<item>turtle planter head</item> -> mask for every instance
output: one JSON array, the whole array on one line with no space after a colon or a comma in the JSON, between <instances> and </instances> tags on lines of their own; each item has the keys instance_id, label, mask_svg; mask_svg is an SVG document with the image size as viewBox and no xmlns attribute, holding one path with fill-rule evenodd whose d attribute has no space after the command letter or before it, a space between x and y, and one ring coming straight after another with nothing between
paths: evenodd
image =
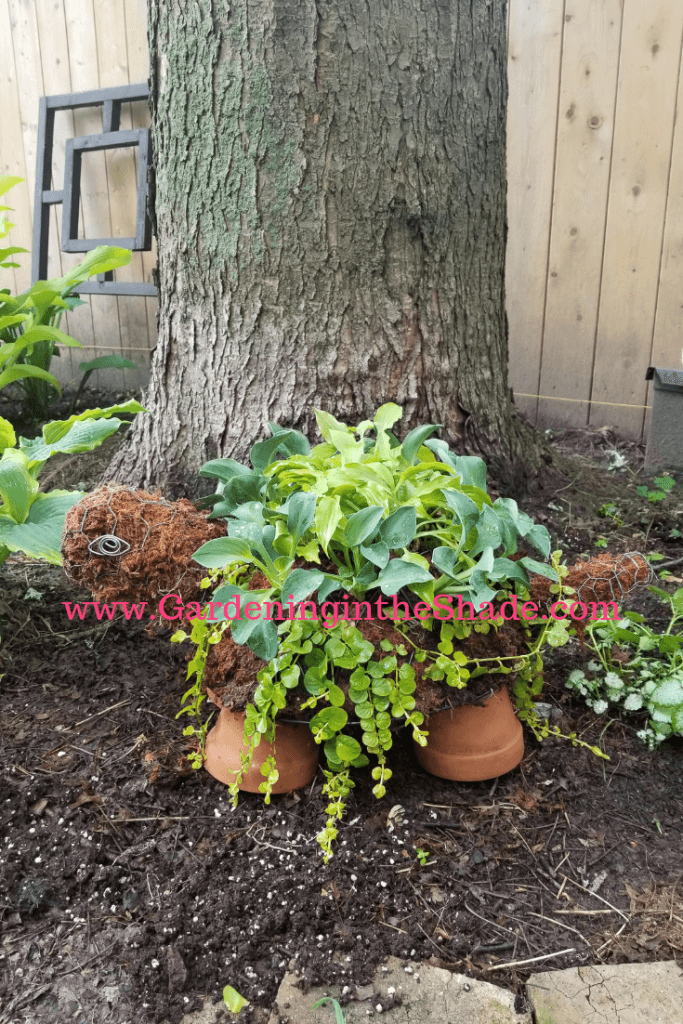
<instances>
[{"instance_id":1,"label":"turtle planter head","mask_svg":"<svg viewBox=\"0 0 683 1024\"><path fill-rule=\"evenodd\" d=\"M95 599L102 601L155 601L167 593L177 593L183 601L195 599L201 594L199 584L207 572L191 560L194 552L206 541L226 534L225 523L208 521L206 512L198 512L186 498L170 503L158 493L153 494L115 485L106 485L88 495L70 509L66 517L62 541L63 566L69 578L90 591Z\"/></svg>"}]
</instances>

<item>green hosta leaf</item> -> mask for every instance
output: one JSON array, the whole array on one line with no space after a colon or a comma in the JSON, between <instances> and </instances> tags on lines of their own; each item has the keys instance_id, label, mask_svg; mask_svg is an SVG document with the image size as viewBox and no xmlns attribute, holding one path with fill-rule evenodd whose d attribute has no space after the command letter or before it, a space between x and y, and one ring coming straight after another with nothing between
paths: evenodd
<instances>
[{"instance_id":1,"label":"green hosta leaf","mask_svg":"<svg viewBox=\"0 0 683 1024\"><path fill-rule=\"evenodd\" d=\"M57 328L42 324L38 324L25 330L18 341L22 341L22 348L43 341L51 341L69 347L78 347L82 348L82 344L69 336Z\"/></svg>"},{"instance_id":2,"label":"green hosta leaf","mask_svg":"<svg viewBox=\"0 0 683 1024\"><path fill-rule=\"evenodd\" d=\"M61 538L66 514L71 507L83 497L83 492L70 492L55 490L47 494L37 494L24 523L19 524L0 514L0 547L4 546L11 551L20 551L32 558L42 558L53 564L61 565Z\"/></svg>"},{"instance_id":3,"label":"green hosta leaf","mask_svg":"<svg viewBox=\"0 0 683 1024\"><path fill-rule=\"evenodd\" d=\"M249 1005L249 1001L230 985L226 985L223 990L223 996L225 1004L231 1013L238 1014L244 1007Z\"/></svg>"},{"instance_id":4,"label":"green hosta leaf","mask_svg":"<svg viewBox=\"0 0 683 1024\"><path fill-rule=\"evenodd\" d=\"M7 514L17 523L24 523L28 516L30 508L38 491L38 483L28 472L29 462L26 456L20 451L14 448L6 448L0 461L0 497L2 501L0 511Z\"/></svg>"},{"instance_id":5,"label":"green hosta leaf","mask_svg":"<svg viewBox=\"0 0 683 1024\"><path fill-rule=\"evenodd\" d=\"M264 441L259 442L252 447L250 453L250 459L254 470L258 473L262 473L274 459L279 448L283 446L283 443L291 440L293 436L293 431L287 431L273 435Z\"/></svg>"},{"instance_id":6,"label":"green hosta leaf","mask_svg":"<svg viewBox=\"0 0 683 1024\"><path fill-rule=\"evenodd\" d=\"M410 544L416 533L417 524L416 509L411 506L405 506L398 509L382 522L379 529L380 536L389 549L404 548Z\"/></svg>"},{"instance_id":7,"label":"green hosta leaf","mask_svg":"<svg viewBox=\"0 0 683 1024\"><path fill-rule=\"evenodd\" d=\"M321 410L315 409L314 410L320 433L326 442L332 443L330 435L332 431L339 431L348 433L348 429L345 424L341 423L337 420L331 414Z\"/></svg>"},{"instance_id":8,"label":"green hosta leaf","mask_svg":"<svg viewBox=\"0 0 683 1024\"><path fill-rule=\"evenodd\" d=\"M309 562L315 562L320 563L320 551L318 542L314 539L311 539L307 544L298 546L296 550L297 555Z\"/></svg>"},{"instance_id":9,"label":"green hosta leaf","mask_svg":"<svg viewBox=\"0 0 683 1024\"><path fill-rule=\"evenodd\" d=\"M384 508L380 506L370 506L348 517L345 533L346 542L351 547L357 546L372 538L376 532L384 513Z\"/></svg>"},{"instance_id":10,"label":"green hosta leaf","mask_svg":"<svg viewBox=\"0 0 683 1024\"><path fill-rule=\"evenodd\" d=\"M282 447L288 456L301 455L307 456L310 451L310 445L306 437L300 432L296 430L290 430L281 427L276 423L269 421L268 425L273 435L278 434L282 436ZM288 437L284 438L285 433Z\"/></svg>"},{"instance_id":11,"label":"green hosta leaf","mask_svg":"<svg viewBox=\"0 0 683 1024\"><path fill-rule=\"evenodd\" d=\"M341 454L343 464L347 466L360 463L365 452L364 444L362 440L357 440L347 431L340 431L332 430L330 433L330 438L332 442Z\"/></svg>"},{"instance_id":12,"label":"green hosta leaf","mask_svg":"<svg viewBox=\"0 0 683 1024\"><path fill-rule=\"evenodd\" d=\"M437 547L431 553L432 565L441 572L453 578L457 573L458 569L462 569L458 554L451 547Z\"/></svg>"},{"instance_id":13,"label":"green hosta leaf","mask_svg":"<svg viewBox=\"0 0 683 1024\"><path fill-rule=\"evenodd\" d=\"M265 662L271 661L277 654L279 643L276 622L262 618L257 621L249 624L250 628L244 640L238 638L236 634L237 623L231 624L231 630L233 637L237 643L246 643L255 654ZM261 614L265 616L265 610L262 606ZM240 636L244 636L244 632L240 632Z\"/></svg>"},{"instance_id":14,"label":"green hosta leaf","mask_svg":"<svg viewBox=\"0 0 683 1024\"><path fill-rule=\"evenodd\" d=\"M129 401L104 408L98 408L90 409L74 415L65 420L49 422L42 429L43 440L46 445L51 445L65 437L76 423L85 422L91 420L101 420L120 415L134 415L147 410L136 400Z\"/></svg>"},{"instance_id":15,"label":"green hosta leaf","mask_svg":"<svg viewBox=\"0 0 683 1024\"><path fill-rule=\"evenodd\" d=\"M379 585L384 595L389 596L396 594L403 587L411 584L428 582L432 580L431 574L421 566L407 562L400 558L393 558L380 573L375 585Z\"/></svg>"},{"instance_id":16,"label":"green hosta leaf","mask_svg":"<svg viewBox=\"0 0 683 1024\"><path fill-rule=\"evenodd\" d=\"M402 408L394 403L386 403L379 408L375 415L374 420L377 436L376 449L379 455L385 459L391 447L391 440L388 433L390 429L402 416Z\"/></svg>"},{"instance_id":17,"label":"green hosta leaf","mask_svg":"<svg viewBox=\"0 0 683 1024\"><path fill-rule=\"evenodd\" d=\"M59 292L72 288L91 277L129 264L133 253L127 249L111 246L98 246L87 254L80 263L61 278L52 280L47 283Z\"/></svg>"},{"instance_id":18,"label":"green hosta leaf","mask_svg":"<svg viewBox=\"0 0 683 1024\"><path fill-rule=\"evenodd\" d=\"M462 492L448 489L443 492L446 501L450 507L456 514L463 528L464 532L462 539L463 543L465 538L476 524L480 514L479 508L473 500Z\"/></svg>"},{"instance_id":19,"label":"green hosta leaf","mask_svg":"<svg viewBox=\"0 0 683 1024\"><path fill-rule=\"evenodd\" d=\"M524 583L528 583L529 577L523 565L518 561L513 561L507 558L498 558L493 561L492 567L488 572L489 578L493 580L518 579Z\"/></svg>"},{"instance_id":20,"label":"green hosta leaf","mask_svg":"<svg viewBox=\"0 0 683 1024\"><path fill-rule=\"evenodd\" d=\"M325 574L324 581L318 586L318 600L321 605L328 598L330 594L336 591L345 589L344 582L337 576Z\"/></svg>"},{"instance_id":21,"label":"green hosta leaf","mask_svg":"<svg viewBox=\"0 0 683 1024\"><path fill-rule=\"evenodd\" d=\"M295 605L309 597L325 580L325 575L317 570L295 569L290 573L282 586L283 601L288 601L292 594L292 600Z\"/></svg>"},{"instance_id":22,"label":"green hosta leaf","mask_svg":"<svg viewBox=\"0 0 683 1024\"><path fill-rule=\"evenodd\" d=\"M476 456L458 456L451 452L446 442L438 439L433 439L425 442L426 446L432 450L442 462L453 467L460 477L462 485L474 487L486 493L486 467L484 462Z\"/></svg>"},{"instance_id":23,"label":"green hosta leaf","mask_svg":"<svg viewBox=\"0 0 683 1024\"><path fill-rule=\"evenodd\" d=\"M111 368L120 369L137 369L136 364L129 360L119 355L112 354L112 355L98 357L87 362L83 362L79 364L79 369L82 373L91 372L100 369L107 369Z\"/></svg>"},{"instance_id":24,"label":"green hosta leaf","mask_svg":"<svg viewBox=\"0 0 683 1024\"><path fill-rule=\"evenodd\" d=\"M193 559L201 565L211 569L219 569L235 562L251 563L252 559L251 550L248 543L242 539L229 537L221 537L209 541L200 547L193 555Z\"/></svg>"},{"instance_id":25,"label":"green hosta leaf","mask_svg":"<svg viewBox=\"0 0 683 1024\"><path fill-rule=\"evenodd\" d=\"M453 461L454 468L461 478L462 484L475 487L486 493L486 466L482 459L474 456L457 456Z\"/></svg>"},{"instance_id":26,"label":"green hosta leaf","mask_svg":"<svg viewBox=\"0 0 683 1024\"><path fill-rule=\"evenodd\" d=\"M1 332L10 327L16 326L20 323L25 322L28 318L28 314L14 314L0 317L0 332ZM12 348L12 344L8 344L0 350L0 362L2 362L7 350Z\"/></svg>"},{"instance_id":27,"label":"green hosta leaf","mask_svg":"<svg viewBox=\"0 0 683 1024\"><path fill-rule=\"evenodd\" d=\"M435 430L440 429L441 425L426 424L418 427L411 431L406 437L401 447L402 453L405 459L412 465L419 450L428 438L433 434Z\"/></svg>"},{"instance_id":28,"label":"green hosta leaf","mask_svg":"<svg viewBox=\"0 0 683 1024\"><path fill-rule=\"evenodd\" d=\"M11 175L2 175L0 178L0 196L1 196L26 179ZM9 207L4 208L9 210Z\"/></svg>"},{"instance_id":29,"label":"green hosta leaf","mask_svg":"<svg viewBox=\"0 0 683 1024\"><path fill-rule=\"evenodd\" d=\"M28 364L13 365L0 373L0 390L10 384L22 379L33 378L44 380L61 393L61 389L57 380L52 374L40 368Z\"/></svg>"},{"instance_id":30,"label":"green hosta leaf","mask_svg":"<svg viewBox=\"0 0 683 1024\"><path fill-rule=\"evenodd\" d=\"M476 524L477 536L477 540L475 546L467 553L472 557L483 550L488 547L495 549L502 543L503 538L503 534L500 521L494 510L489 505L484 505L478 517Z\"/></svg>"},{"instance_id":31,"label":"green hosta leaf","mask_svg":"<svg viewBox=\"0 0 683 1024\"><path fill-rule=\"evenodd\" d=\"M525 540L532 544L546 559L550 556L551 546L550 537L546 527L538 524L535 525L523 535Z\"/></svg>"},{"instance_id":32,"label":"green hosta leaf","mask_svg":"<svg viewBox=\"0 0 683 1024\"><path fill-rule=\"evenodd\" d=\"M236 476L246 475L251 476L252 472L249 468L239 463L232 459L227 458L225 459L212 460L202 465L200 472L200 476L217 478L225 482L227 482Z\"/></svg>"},{"instance_id":33,"label":"green hosta leaf","mask_svg":"<svg viewBox=\"0 0 683 1024\"><path fill-rule=\"evenodd\" d=\"M476 611L479 610L483 604L493 602L496 592L489 587L486 575L483 571L477 570L473 570L470 577L470 585L473 592L472 603Z\"/></svg>"},{"instance_id":34,"label":"green hosta leaf","mask_svg":"<svg viewBox=\"0 0 683 1024\"><path fill-rule=\"evenodd\" d=\"M7 420L1 417L0 418L0 454L7 448L13 448L16 444L16 436L11 423Z\"/></svg>"},{"instance_id":35,"label":"green hosta leaf","mask_svg":"<svg viewBox=\"0 0 683 1024\"><path fill-rule=\"evenodd\" d=\"M382 570L386 566L389 560L390 554L389 548L384 541L380 541L370 546L361 545L360 548L362 555Z\"/></svg>"},{"instance_id":36,"label":"green hosta leaf","mask_svg":"<svg viewBox=\"0 0 683 1024\"><path fill-rule=\"evenodd\" d=\"M329 544L343 517L339 497L322 496L318 501L315 511L315 527L318 540L326 554Z\"/></svg>"},{"instance_id":37,"label":"green hosta leaf","mask_svg":"<svg viewBox=\"0 0 683 1024\"><path fill-rule=\"evenodd\" d=\"M294 546L298 544L299 540L312 524L315 518L316 504L317 499L315 494L311 492L296 492L288 501L287 529L294 539Z\"/></svg>"},{"instance_id":38,"label":"green hosta leaf","mask_svg":"<svg viewBox=\"0 0 683 1024\"><path fill-rule=\"evenodd\" d=\"M557 583L558 579L556 570L551 566L544 563L541 563L528 557L524 557L518 561L527 569L529 573L541 575Z\"/></svg>"},{"instance_id":39,"label":"green hosta leaf","mask_svg":"<svg viewBox=\"0 0 683 1024\"><path fill-rule=\"evenodd\" d=\"M105 419L75 422L65 435L58 440L48 443L41 439L29 440L22 438L20 442L21 448L28 456L32 463L37 462L43 463L52 455L56 453L77 453L91 451L100 445L107 438L116 432L123 422L117 418Z\"/></svg>"},{"instance_id":40,"label":"green hosta leaf","mask_svg":"<svg viewBox=\"0 0 683 1024\"><path fill-rule=\"evenodd\" d=\"M254 524L262 529L265 524L264 515L263 516L264 507L261 502L255 501L249 501L235 508L231 513L231 517L242 522Z\"/></svg>"}]
</instances>

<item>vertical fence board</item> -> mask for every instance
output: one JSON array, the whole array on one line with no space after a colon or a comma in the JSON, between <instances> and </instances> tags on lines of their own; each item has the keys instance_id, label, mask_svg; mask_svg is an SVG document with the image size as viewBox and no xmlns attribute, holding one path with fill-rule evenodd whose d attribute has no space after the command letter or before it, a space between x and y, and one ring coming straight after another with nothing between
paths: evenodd
<instances>
[{"instance_id":1,"label":"vertical fence board","mask_svg":"<svg viewBox=\"0 0 683 1024\"><path fill-rule=\"evenodd\" d=\"M600 277L612 145L622 7L621 0L570 0L566 6L553 211L539 394L552 397L581 399L585 402L539 401L538 421L544 425L583 426L588 420L594 345L600 289Z\"/></svg>"},{"instance_id":2,"label":"vertical fence board","mask_svg":"<svg viewBox=\"0 0 683 1024\"><path fill-rule=\"evenodd\" d=\"M64 0L68 27L73 91L101 88L98 42L93 0ZM111 212L109 201L109 183L104 152L92 152L83 163L81 198L82 220L84 236L90 238L112 236ZM121 354L121 338L117 299L113 296L88 296L87 301L91 308L94 333L94 351L84 353L86 359L112 352ZM78 136L102 132L102 110L85 108L74 112L75 129ZM97 370L92 379L100 386L107 386L105 372ZM86 306L77 309L77 315L85 312Z\"/></svg>"},{"instance_id":3,"label":"vertical fence board","mask_svg":"<svg viewBox=\"0 0 683 1024\"><path fill-rule=\"evenodd\" d=\"M5 61L0 76L0 102L2 114L2 131L0 135L0 174L16 176L26 179L27 175L24 153L22 123L19 99L19 89L12 37L11 18L8 0L0 0L0 38L4 40ZM12 212L7 215L15 226L3 242L3 246L21 246L30 250L31 230L31 204L28 185L25 179L2 197L2 204L11 207ZM23 280L20 270L10 268L1 272L2 287L10 287L14 295L20 291ZM15 261L25 268L28 264L30 276L30 254L17 254Z\"/></svg>"},{"instance_id":4,"label":"vertical fence board","mask_svg":"<svg viewBox=\"0 0 683 1024\"><path fill-rule=\"evenodd\" d=\"M509 225L506 284L508 317L512 344L510 348L510 378L515 392L536 395L538 391L551 212L560 62L564 7L563 0L513 0L510 11L508 68L509 90L508 117L508 215ZM517 398L517 406L535 421L537 403L535 399Z\"/></svg>"},{"instance_id":5,"label":"vertical fence board","mask_svg":"<svg viewBox=\"0 0 683 1024\"><path fill-rule=\"evenodd\" d=\"M124 0L125 7L127 49L131 82L141 82L147 80L149 73L149 63L147 37L147 13L145 0ZM149 350L145 352L137 350L131 358L139 367L137 378L131 370L128 375L132 377L136 386L141 386L147 382L149 374L150 356L149 351L155 345L157 332L156 319L158 301L155 296L136 300L144 304L149 342ZM148 106L141 103L131 105L132 127L150 127L150 114ZM142 252L142 279L149 283L152 279L152 272L157 263L156 242L153 238L153 246L151 252Z\"/></svg>"},{"instance_id":6,"label":"vertical fence board","mask_svg":"<svg viewBox=\"0 0 683 1024\"><path fill-rule=\"evenodd\" d=\"M678 81L683 27L683 6L663 0L644 4L629 2L625 7L609 202L597 337L590 423L600 426L609 423L626 436L639 437L642 429L642 409L607 406L600 402L622 403L632 406L644 406L647 392L644 379L654 327L656 297L672 145L674 111Z\"/></svg>"},{"instance_id":7,"label":"vertical fence board","mask_svg":"<svg viewBox=\"0 0 683 1024\"><path fill-rule=\"evenodd\" d=\"M15 147L23 144L25 174L26 182L12 192L17 194L20 188L28 190L29 196L33 196L35 178L37 135L37 117L39 98L43 93L41 59L35 8L33 4L26 4L18 0L9 0L9 11L11 26L11 35L5 40L8 47L11 40L16 67L19 72L16 77L21 123L21 135L12 140ZM31 259L27 256L20 260L21 266L15 272L16 288L21 292L30 286L31 268ZM33 225L32 210L32 201L27 225L23 220L20 226L22 233L28 228L30 239ZM33 69L34 74L27 74L25 69ZM11 205L18 211L18 206L12 201ZM25 247L30 249L31 243L27 242Z\"/></svg>"},{"instance_id":8,"label":"vertical fence board","mask_svg":"<svg viewBox=\"0 0 683 1024\"><path fill-rule=\"evenodd\" d=\"M683 70L679 74L679 83L670 179L669 180L663 251L658 286L657 307L652 349L649 359L649 365L679 369L683 366L683 143Z\"/></svg>"},{"instance_id":9,"label":"vertical fence board","mask_svg":"<svg viewBox=\"0 0 683 1024\"><path fill-rule=\"evenodd\" d=\"M127 19L123 0L94 0L94 6L98 43L98 56L100 88L130 83L126 35L123 29ZM136 161L133 149L122 149L106 153L105 157L109 190L109 202L111 215L112 237L135 235ZM131 296L118 296L117 301L121 345L119 354L137 363L137 348L149 348L149 336L144 298ZM141 253L133 252L130 265L115 271L115 279L121 281L142 280L143 271ZM118 382L128 387L137 371L111 371L106 372L109 385ZM122 108L121 127L132 127L132 122L129 103Z\"/></svg>"}]
</instances>

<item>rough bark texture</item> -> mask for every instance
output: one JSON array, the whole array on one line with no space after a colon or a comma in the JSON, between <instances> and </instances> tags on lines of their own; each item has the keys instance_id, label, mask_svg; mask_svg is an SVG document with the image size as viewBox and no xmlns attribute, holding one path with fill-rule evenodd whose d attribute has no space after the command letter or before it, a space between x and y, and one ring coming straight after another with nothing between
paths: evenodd
<instances>
[{"instance_id":1,"label":"rough bark texture","mask_svg":"<svg viewBox=\"0 0 683 1024\"><path fill-rule=\"evenodd\" d=\"M139 417L130 441L110 469L116 478L139 487L158 483L167 494L192 493L202 461L222 454L244 459L252 443L266 436L268 419L313 433L312 406L328 409L347 422L357 422L388 400L404 405L403 431L420 422L439 422L457 449L483 452L513 483L538 467L530 432L512 409L507 378L507 337L504 301L505 206L506 15L503 0L368 0L191 0L149 0L160 300L159 331L147 401L151 416Z\"/></svg>"}]
</instances>

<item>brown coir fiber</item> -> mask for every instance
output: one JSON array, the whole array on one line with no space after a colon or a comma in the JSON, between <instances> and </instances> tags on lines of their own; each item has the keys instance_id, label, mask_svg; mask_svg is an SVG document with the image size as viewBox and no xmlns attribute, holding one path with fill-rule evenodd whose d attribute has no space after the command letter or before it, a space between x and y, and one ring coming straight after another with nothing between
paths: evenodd
<instances>
[{"instance_id":1,"label":"brown coir fiber","mask_svg":"<svg viewBox=\"0 0 683 1024\"><path fill-rule=\"evenodd\" d=\"M198 585L208 571L192 561L192 554L208 540L225 535L226 529L224 522L208 521L206 513L197 511L186 498L169 503L158 493L153 494L115 485L106 485L89 494L68 511L62 538L63 565L68 576L91 591L97 601L153 602L165 594L178 594L183 602L199 599L201 592ZM130 551L118 556L95 555L88 550L89 543L106 534L113 535L130 544Z\"/></svg>"},{"instance_id":2,"label":"brown coir fiber","mask_svg":"<svg viewBox=\"0 0 683 1024\"><path fill-rule=\"evenodd\" d=\"M568 596L568 600L572 599L579 602L616 602L617 604L638 586L644 586L650 583L653 577L653 572L643 555L636 552L630 552L621 555L603 554L588 561L581 561L572 566L562 584L573 588L576 594ZM531 581L531 598L538 603L550 601L554 596L550 591L551 581L541 576L532 576Z\"/></svg>"}]
</instances>

